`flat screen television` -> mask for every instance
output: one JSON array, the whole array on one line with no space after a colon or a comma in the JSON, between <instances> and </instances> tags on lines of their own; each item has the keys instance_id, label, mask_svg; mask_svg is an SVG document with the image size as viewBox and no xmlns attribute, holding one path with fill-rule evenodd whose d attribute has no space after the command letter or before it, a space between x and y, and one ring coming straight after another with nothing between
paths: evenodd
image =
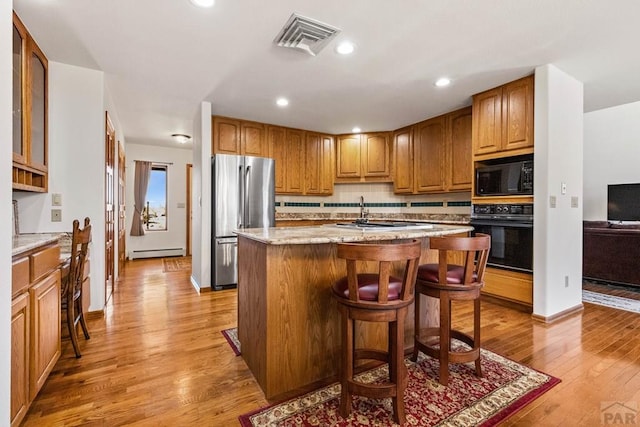
<instances>
[{"instance_id":1,"label":"flat screen television","mask_svg":"<svg viewBox=\"0 0 640 427\"><path fill-rule=\"evenodd\" d=\"M608 221L613 221L617 222L624 221L640 221L640 182L633 184L622 184L608 185L608 194L607 217Z\"/></svg>"}]
</instances>

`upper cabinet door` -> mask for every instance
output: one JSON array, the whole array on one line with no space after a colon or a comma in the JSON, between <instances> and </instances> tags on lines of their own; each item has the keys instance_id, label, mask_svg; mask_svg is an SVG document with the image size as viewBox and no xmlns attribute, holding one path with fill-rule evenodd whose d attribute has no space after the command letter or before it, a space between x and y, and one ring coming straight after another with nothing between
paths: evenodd
<instances>
[{"instance_id":1,"label":"upper cabinet door","mask_svg":"<svg viewBox=\"0 0 640 427\"><path fill-rule=\"evenodd\" d=\"M276 126L268 126L267 131L267 135L269 150L269 157L274 159L275 163L275 192L278 194L284 193L286 188L287 153L285 128Z\"/></svg>"},{"instance_id":2,"label":"upper cabinet door","mask_svg":"<svg viewBox=\"0 0 640 427\"><path fill-rule=\"evenodd\" d=\"M386 177L390 176L390 165L389 132L381 132L383 133L367 134L362 136L362 177Z\"/></svg>"},{"instance_id":3,"label":"upper cabinet door","mask_svg":"<svg viewBox=\"0 0 640 427\"><path fill-rule=\"evenodd\" d=\"M467 190L471 189L472 174L472 140L472 108L470 107L449 114L448 129L448 167L444 169L447 171L447 190Z\"/></svg>"},{"instance_id":4,"label":"upper cabinet door","mask_svg":"<svg viewBox=\"0 0 640 427\"><path fill-rule=\"evenodd\" d=\"M305 154L305 194L322 194L322 167L323 147L320 134L308 132L306 133Z\"/></svg>"},{"instance_id":5,"label":"upper cabinet door","mask_svg":"<svg viewBox=\"0 0 640 427\"><path fill-rule=\"evenodd\" d=\"M223 117L213 117L213 154L240 154L241 150L240 141L241 140L240 121Z\"/></svg>"},{"instance_id":6,"label":"upper cabinet door","mask_svg":"<svg viewBox=\"0 0 640 427\"><path fill-rule=\"evenodd\" d=\"M286 129L286 150L287 162L285 175L286 186L286 193L303 194L304 178L303 167L305 159L304 152L304 131L292 129Z\"/></svg>"},{"instance_id":7,"label":"upper cabinet door","mask_svg":"<svg viewBox=\"0 0 640 427\"><path fill-rule=\"evenodd\" d=\"M26 163L26 139L24 136L24 121L23 117L24 101L24 88L25 64L24 57L26 38L26 31L19 20L14 19L13 32L13 70L12 74L13 88L13 105L12 109L13 129L13 160L22 163Z\"/></svg>"},{"instance_id":8,"label":"upper cabinet door","mask_svg":"<svg viewBox=\"0 0 640 427\"><path fill-rule=\"evenodd\" d=\"M413 127L408 127L394 131L393 138L393 155L394 193L409 193L413 192L413 165L414 161L413 150Z\"/></svg>"},{"instance_id":9,"label":"upper cabinet door","mask_svg":"<svg viewBox=\"0 0 640 427\"><path fill-rule=\"evenodd\" d=\"M337 137L336 156L336 177L341 178L359 178L361 175L361 140L360 135L341 135Z\"/></svg>"},{"instance_id":10,"label":"upper cabinet door","mask_svg":"<svg viewBox=\"0 0 640 427\"><path fill-rule=\"evenodd\" d=\"M533 114L534 80L533 75L507 84L503 86L502 107L502 120L503 124L502 145L502 150L511 150L529 147L533 147Z\"/></svg>"},{"instance_id":11,"label":"upper cabinet door","mask_svg":"<svg viewBox=\"0 0 640 427\"><path fill-rule=\"evenodd\" d=\"M254 122L243 122L241 124L241 149L240 153L244 155L263 157L267 157L268 153L268 145L265 136L265 128L263 124Z\"/></svg>"},{"instance_id":12,"label":"upper cabinet door","mask_svg":"<svg viewBox=\"0 0 640 427\"><path fill-rule=\"evenodd\" d=\"M502 88L496 88L474 96L473 99L473 140L474 154L478 155L496 152L500 150L501 146L502 132Z\"/></svg>"},{"instance_id":13,"label":"upper cabinet door","mask_svg":"<svg viewBox=\"0 0 640 427\"><path fill-rule=\"evenodd\" d=\"M48 63L46 58L33 40L29 40L29 69L30 81L28 86L30 89L27 99L30 107L30 127L28 135L31 142L30 146L31 166L41 170L47 171L47 96L48 88L47 69Z\"/></svg>"},{"instance_id":14,"label":"upper cabinet door","mask_svg":"<svg viewBox=\"0 0 640 427\"><path fill-rule=\"evenodd\" d=\"M13 36L12 83L13 87L12 120L13 139L12 144L13 157L12 174L12 189L17 190L35 192L47 192L48 184L48 65L47 59L14 11L13 16Z\"/></svg>"},{"instance_id":15,"label":"upper cabinet door","mask_svg":"<svg viewBox=\"0 0 640 427\"><path fill-rule=\"evenodd\" d=\"M415 155L414 176L415 192L438 192L444 190L444 177L445 155L446 137L445 139L446 125L446 116L440 116L435 118L427 120L416 125L414 135L414 149Z\"/></svg>"},{"instance_id":16,"label":"upper cabinet door","mask_svg":"<svg viewBox=\"0 0 640 427\"><path fill-rule=\"evenodd\" d=\"M334 181L334 167L335 163L334 158L334 138L329 135L321 135L322 154L321 155L322 164L321 169L321 193L325 195L330 195L333 193Z\"/></svg>"}]
</instances>

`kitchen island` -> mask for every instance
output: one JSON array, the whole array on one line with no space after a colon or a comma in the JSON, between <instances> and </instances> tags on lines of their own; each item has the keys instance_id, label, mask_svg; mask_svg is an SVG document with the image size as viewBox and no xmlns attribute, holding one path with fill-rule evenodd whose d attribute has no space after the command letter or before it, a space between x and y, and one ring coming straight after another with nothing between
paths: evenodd
<instances>
[{"instance_id":1,"label":"kitchen island","mask_svg":"<svg viewBox=\"0 0 640 427\"><path fill-rule=\"evenodd\" d=\"M437 253L428 249L428 237L455 234L467 234L473 228L466 225L452 225L432 224L428 228L359 230L331 225L304 227L286 227L238 230L238 336L243 357L268 399L273 399L292 391L336 376L340 365L340 316L331 291L331 284L346 273L345 261L336 257L336 242L361 242L398 241L408 239L420 239L424 242L420 263L436 261ZM358 329L357 344L386 349L387 342L385 325L368 324ZM405 349L413 346L413 305L405 321ZM437 325L438 312L432 310L426 321Z\"/></svg>"}]
</instances>

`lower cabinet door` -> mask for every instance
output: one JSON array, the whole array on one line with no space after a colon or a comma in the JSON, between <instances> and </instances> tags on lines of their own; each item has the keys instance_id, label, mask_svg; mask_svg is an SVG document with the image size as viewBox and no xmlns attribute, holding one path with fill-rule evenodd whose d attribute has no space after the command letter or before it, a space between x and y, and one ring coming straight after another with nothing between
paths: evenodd
<instances>
[{"instance_id":1,"label":"lower cabinet door","mask_svg":"<svg viewBox=\"0 0 640 427\"><path fill-rule=\"evenodd\" d=\"M11 426L18 426L24 417L29 407L29 343L30 338L29 329L29 296L27 292L13 299L12 304L11 335L11 410L10 414Z\"/></svg>"},{"instance_id":2,"label":"lower cabinet door","mask_svg":"<svg viewBox=\"0 0 640 427\"><path fill-rule=\"evenodd\" d=\"M61 323L60 272L57 270L30 288L31 315L30 319L32 351L30 357L30 399L34 398L43 385L61 354Z\"/></svg>"}]
</instances>

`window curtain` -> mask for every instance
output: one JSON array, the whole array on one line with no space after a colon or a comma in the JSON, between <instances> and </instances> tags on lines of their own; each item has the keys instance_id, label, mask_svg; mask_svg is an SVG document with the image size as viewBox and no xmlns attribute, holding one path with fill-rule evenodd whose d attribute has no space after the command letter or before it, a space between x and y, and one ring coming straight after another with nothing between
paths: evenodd
<instances>
[{"instance_id":1,"label":"window curtain","mask_svg":"<svg viewBox=\"0 0 640 427\"><path fill-rule=\"evenodd\" d=\"M151 162L145 161L136 161L135 162L134 189L134 212L131 230L130 233L131 236L141 236L145 235L142 214L144 208L147 190L152 164Z\"/></svg>"}]
</instances>

